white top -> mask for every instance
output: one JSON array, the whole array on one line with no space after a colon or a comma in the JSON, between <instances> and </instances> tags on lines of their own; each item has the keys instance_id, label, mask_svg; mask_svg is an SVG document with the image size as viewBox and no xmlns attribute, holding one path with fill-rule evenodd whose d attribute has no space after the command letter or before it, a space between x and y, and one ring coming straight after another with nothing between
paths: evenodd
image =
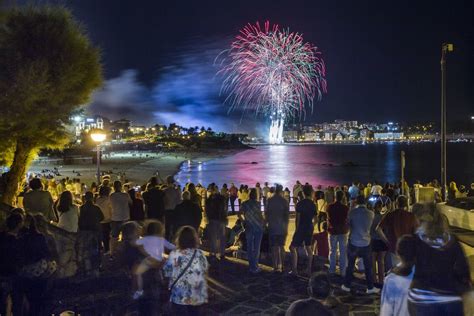
<instances>
[{"instance_id":1,"label":"white top","mask_svg":"<svg viewBox=\"0 0 474 316\"><path fill-rule=\"evenodd\" d=\"M111 221L128 221L130 218L130 208L129 206L133 203L128 193L120 192L114 192L109 197L111 204L112 208Z\"/></svg>"},{"instance_id":2,"label":"white top","mask_svg":"<svg viewBox=\"0 0 474 316\"><path fill-rule=\"evenodd\" d=\"M378 185L373 185L371 189L371 194L374 195L381 195L381 192L383 188L381 187L383 186L381 186L377 184Z\"/></svg>"},{"instance_id":3,"label":"white top","mask_svg":"<svg viewBox=\"0 0 474 316\"><path fill-rule=\"evenodd\" d=\"M164 203L164 209L167 210L174 210L176 207L181 201L181 196L179 190L175 188L172 186L168 186L164 191L164 199L163 197Z\"/></svg>"},{"instance_id":4,"label":"white top","mask_svg":"<svg viewBox=\"0 0 474 316\"><path fill-rule=\"evenodd\" d=\"M408 294L411 282L413 278L415 268L413 268L411 273L407 276L401 276L396 274L392 272L385 277L384 284L381 296L380 316L403 316L408 315L408 309L407 302Z\"/></svg>"},{"instance_id":5,"label":"white top","mask_svg":"<svg viewBox=\"0 0 474 316\"><path fill-rule=\"evenodd\" d=\"M100 223L107 223L111 221L112 207L109 196L99 196L96 200L96 204L101 210L103 214L104 218L102 222Z\"/></svg>"},{"instance_id":6,"label":"white top","mask_svg":"<svg viewBox=\"0 0 474 316\"><path fill-rule=\"evenodd\" d=\"M161 261L163 257L164 249L173 250L177 248L174 245L162 237L156 236L150 235L152 236L145 236L137 240L136 244L143 247L146 252L152 257L157 260Z\"/></svg>"},{"instance_id":7,"label":"white top","mask_svg":"<svg viewBox=\"0 0 474 316\"><path fill-rule=\"evenodd\" d=\"M59 213L59 218L58 227L59 227L69 232L74 232L74 233L78 231L78 229L79 207L76 205L72 205L68 211L64 213Z\"/></svg>"}]
</instances>

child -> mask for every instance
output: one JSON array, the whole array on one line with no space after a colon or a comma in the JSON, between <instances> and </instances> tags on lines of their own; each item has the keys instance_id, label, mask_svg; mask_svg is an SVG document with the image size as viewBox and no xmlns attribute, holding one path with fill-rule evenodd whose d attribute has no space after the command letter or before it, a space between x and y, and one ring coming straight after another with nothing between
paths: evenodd
<instances>
[{"instance_id":1,"label":"child","mask_svg":"<svg viewBox=\"0 0 474 316\"><path fill-rule=\"evenodd\" d=\"M328 260L329 252L328 235L327 228L328 226L326 221L323 221L321 227L322 225L322 231L318 233L313 234L313 254L318 261L318 263L325 264Z\"/></svg>"},{"instance_id":2,"label":"child","mask_svg":"<svg viewBox=\"0 0 474 316\"><path fill-rule=\"evenodd\" d=\"M158 221L149 221L145 229L145 236L142 238L136 241L137 246L141 246L148 257L141 261L134 271L134 275L136 279L137 289L133 296L133 299L139 299L143 294L143 274L152 268L156 267L157 263L162 261L165 248L168 250L174 250L176 247L164 238L164 231L163 224Z\"/></svg>"},{"instance_id":3,"label":"child","mask_svg":"<svg viewBox=\"0 0 474 316\"><path fill-rule=\"evenodd\" d=\"M402 315L408 315L407 299L410 285L412 281L414 273L414 263L416 255L415 242L414 237L410 235L403 235L398 241L396 250L401 262L396 267L395 266L385 278L381 299L380 316Z\"/></svg>"}]
</instances>

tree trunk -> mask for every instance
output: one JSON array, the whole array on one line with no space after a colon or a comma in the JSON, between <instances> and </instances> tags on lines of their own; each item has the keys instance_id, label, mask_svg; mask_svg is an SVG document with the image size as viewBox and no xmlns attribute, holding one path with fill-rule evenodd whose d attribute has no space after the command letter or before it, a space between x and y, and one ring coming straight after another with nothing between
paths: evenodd
<instances>
[{"instance_id":1,"label":"tree trunk","mask_svg":"<svg viewBox=\"0 0 474 316\"><path fill-rule=\"evenodd\" d=\"M28 166L31 161L32 156L33 146L23 139L19 139L16 144L16 147L12 164L8 173L5 191L1 198L2 202L14 206L15 204L15 200L19 192L20 187L19 187L25 175Z\"/></svg>"}]
</instances>

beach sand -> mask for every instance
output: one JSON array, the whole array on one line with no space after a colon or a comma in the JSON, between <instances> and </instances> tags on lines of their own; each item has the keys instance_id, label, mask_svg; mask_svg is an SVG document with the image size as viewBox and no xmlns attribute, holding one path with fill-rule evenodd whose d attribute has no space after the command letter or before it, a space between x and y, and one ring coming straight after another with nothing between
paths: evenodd
<instances>
[{"instance_id":1,"label":"beach sand","mask_svg":"<svg viewBox=\"0 0 474 316\"><path fill-rule=\"evenodd\" d=\"M101 171L111 175L111 179L115 180L119 178L119 173L124 174L124 178L134 185L141 185L147 182L149 178L158 172L163 179L169 175L175 175L180 169L181 164L189 160L202 162L234 154L240 150L218 150L207 152L179 153L166 153L134 152L112 152L102 157L100 168ZM90 158L80 163L64 164L62 160L58 159L42 159L35 160L29 168L28 172L38 174L49 174L43 170L51 170L56 167L61 175L55 177L61 179L66 177L73 178L80 178L82 182L88 185L96 181L96 164L92 162Z\"/></svg>"}]
</instances>

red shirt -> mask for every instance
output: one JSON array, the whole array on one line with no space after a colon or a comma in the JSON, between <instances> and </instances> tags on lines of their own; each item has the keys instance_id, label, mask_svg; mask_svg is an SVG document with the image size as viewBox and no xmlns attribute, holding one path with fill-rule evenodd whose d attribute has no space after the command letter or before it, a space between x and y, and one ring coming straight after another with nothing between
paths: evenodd
<instances>
[{"instance_id":1,"label":"red shirt","mask_svg":"<svg viewBox=\"0 0 474 316\"><path fill-rule=\"evenodd\" d=\"M238 190L237 189L236 187L230 187L229 190L229 195L233 197L236 197L237 195Z\"/></svg>"},{"instance_id":2,"label":"red shirt","mask_svg":"<svg viewBox=\"0 0 474 316\"><path fill-rule=\"evenodd\" d=\"M317 233L313 235L313 243L316 242L317 255L326 258L328 258L329 254L328 237L328 232L326 231L322 231L324 232Z\"/></svg>"},{"instance_id":3,"label":"red shirt","mask_svg":"<svg viewBox=\"0 0 474 316\"><path fill-rule=\"evenodd\" d=\"M328 232L332 235L347 234L349 230L348 219L348 214L349 210L348 206L347 206L337 201L328 205L326 212L328 220Z\"/></svg>"},{"instance_id":4,"label":"red shirt","mask_svg":"<svg viewBox=\"0 0 474 316\"><path fill-rule=\"evenodd\" d=\"M379 226L383 231L387 238L389 242L388 248L390 252L395 253L396 249L397 240L403 235L408 234L412 234L416 231L417 227L417 222L414 214L401 209L398 209L393 211L386 214L381 220Z\"/></svg>"}]
</instances>

